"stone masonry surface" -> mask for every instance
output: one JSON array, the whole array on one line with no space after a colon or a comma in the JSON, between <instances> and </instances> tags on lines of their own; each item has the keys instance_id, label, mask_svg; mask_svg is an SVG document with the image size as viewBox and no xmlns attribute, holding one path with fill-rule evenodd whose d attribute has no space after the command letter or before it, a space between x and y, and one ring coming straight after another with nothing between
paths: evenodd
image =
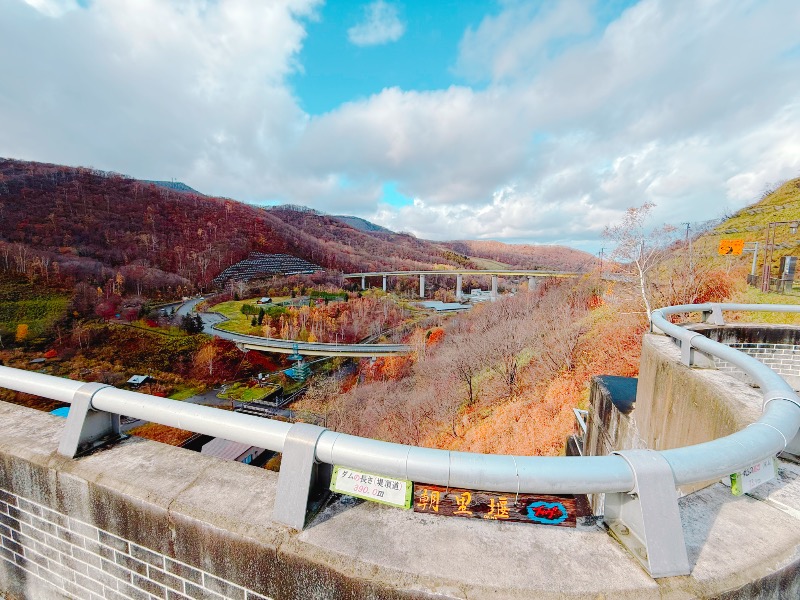
<instances>
[{"instance_id":1,"label":"stone masonry surface","mask_svg":"<svg viewBox=\"0 0 800 600\"><path fill-rule=\"evenodd\" d=\"M753 357L763 363L782 376L796 389L800 373L800 346L791 344L761 343L728 343L727 345ZM715 358L714 363L718 369L748 383L752 383L747 375L737 367L725 361Z\"/></svg>"},{"instance_id":2,"label":"stone masonry surface","mask_svg":"<svg viewBox=\"0 0 800 600\"><path fill-rule=\"evenodd\" d=\"M267 600L267 598L230 582L113 535L101 529L54 511L45 506L0 489L0 560L5 561L22 576L34 579L32 588L44 590L51 588L65 597L80 600L182 600L187 599L218 600Z\"/></svg>"}]
</instances>

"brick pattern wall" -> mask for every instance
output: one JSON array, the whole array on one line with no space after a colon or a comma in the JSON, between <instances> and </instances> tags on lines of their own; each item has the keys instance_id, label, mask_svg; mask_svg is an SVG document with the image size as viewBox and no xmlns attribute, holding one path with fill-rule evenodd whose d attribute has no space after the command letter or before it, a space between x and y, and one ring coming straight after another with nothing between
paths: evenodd
<instances>
[{"instance_id":1,"label":"brick pattern wall","mask_svg":"<svg viewBox=\"0 0 800 600\"><path fill-rule=\"evenodd\" d=\"M21 573L28 579L33 579L36 588L50 592L47 596L56 595L81 600L270 600L265 597L232 583L160 554L16 495L0 489L0 569Z\"/></svg>"},{"instance_id":2,"label":"brick pattern wall","mask_svg":"<svg viewBox=\"0 0 800 600\"><path fill-rule=\"evenodd\" d=\"M726 345L749 355L763 363L782 376L795 388L800 377L800 346L789 344L759 343L730 343ZM751 384L754 383L746 374L737 367L725 361L715 358L714 361L717 368L722 371L727 372L738 379Z\"/></svg>"}]
</instances>

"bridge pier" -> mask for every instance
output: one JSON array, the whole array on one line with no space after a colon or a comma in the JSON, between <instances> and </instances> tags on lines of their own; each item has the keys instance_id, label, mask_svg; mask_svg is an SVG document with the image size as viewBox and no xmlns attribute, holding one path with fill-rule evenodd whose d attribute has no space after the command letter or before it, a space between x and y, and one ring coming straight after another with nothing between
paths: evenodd
<instances>
[{"instance_id":1,"label":"bridge pier","mask_svg":"<svg viewBox=\"0 0 800 600\"><path fill-rule=\"evenodd\" d=\"M528 291L532 291L536 287L535 278L529 275L528 280Z\"/></svg>"},{"instance_id":2,"label":"bridge pier","mask_svg":"<svg viewBox=\"0 0 800 600\"><path fill-rule=\"evenodd\" d=\"M491 286L491 296L492 300L493 300L497 299L498 295L498 275L492 275Z\"/></svg>"},{"instance_id":3,"label":"bridge pier","mask_svg":"<svg viewBox=\"0 0 800 600\"><path fill-rule=\"evenodd\" d=\"M387 290L387 275L383 275L382 278L382 286L383 292L386 292Z\"/></svg>"},{"instance_id":4,"label":"bridge pier","mask_svg":"<svg viewBox=\"0 0 800 600\"><path fill-rule=\"evenodd\" d=\"M425 297L425 276L424 274L420 274L420 298L424 299Z\"/></svg>"},{"instance_id":5,"label":"bridge pier","mask_svg":"<svg viewBox=\"0 0 800 600\"><path fill-rule=\"evenodd\" d=\"M462 289L463 285L463 275L459 273L457 274L456 291L455 296L457 301L461 301L463 297Z\"/></svg>"},{"instance_id":6,"label":"bridge pier","mask_svg":"<svg viewBox=\"0 0 800 600\"><path fill-rule=\"evenodd\" d=\"M361 289L364 290L366 289L366 276L362 276L361 279Z\"/></svg>"}]
</instances>

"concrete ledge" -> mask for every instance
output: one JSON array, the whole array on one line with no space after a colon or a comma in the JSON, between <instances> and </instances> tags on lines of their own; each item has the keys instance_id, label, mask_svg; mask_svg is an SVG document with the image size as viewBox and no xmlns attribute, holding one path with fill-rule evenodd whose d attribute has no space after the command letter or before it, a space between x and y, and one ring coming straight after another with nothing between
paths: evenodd
<instances>
[{"instance_id":1,"label":"concrete ledge","mask_svg":"<svg viewBox=\"0 0 800 600\"><path fill-rule=\"evenodd\" d=\"M758 496L735 499L721 483L679 501L693 575L653 581L599 525L585 524L574 529L434 517L367 503L337 502L300 534L270 521L277 479L274 473L135 438L88 457L72 461L55 454L64 420L0 401L0 489L53 509L63 518L88 523L129 542L179 562L186 570L198 569L220 589L229 584L275 599L396 598L528 599L545 598L782 597L800 597L800 466L781 462L781 479L759 490ZM20 572L0 555L0 589L13 598L65 598L67 593L27 576L21 584ZM206 597L243 599L245 592L237 587L235 594Z\"/></svg>"},{"instance_id":2,"label":"concrete ledge","mask_svg":"<svg viewBox=\"0 0 800 600\"><path fill-rule=\"evenodd\" d=\"M643 336L640 372L638 380L636 407L633 413L640 437L649 449L663 450L700 443L726 436L742 429L760 418L762 406L761 394L749 385L713 368L687 367L680 362L680 348L669 338L662 335L647 334Z\"/></svg>"}]
</instances>

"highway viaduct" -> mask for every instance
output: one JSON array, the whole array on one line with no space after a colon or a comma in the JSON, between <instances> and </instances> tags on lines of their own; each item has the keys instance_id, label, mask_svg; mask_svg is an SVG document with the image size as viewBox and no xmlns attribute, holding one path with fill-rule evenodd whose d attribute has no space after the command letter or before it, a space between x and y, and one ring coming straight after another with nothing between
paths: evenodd
<instances>
[{"instance_id":1,"label":"highway viaduct","mask_svg":"<svg viewBox=\"0 0 800 600\"><path fill-rule=\"evenodd\" d=\"M387 291L387 277L392 276L419 276L419 298L425 298L425 275L444 276L456 276L456 300L460 301L463 297L463 275L491 276L491 298L497 298L498 280L500 276L528 277L529 290L533 288L534 278L547 278L551 277L562 278L570 278L579 277L583 273L573 272L530 270L514 270L492 269L479 270L469 269L449 269L443 270L393 271L352 273L343 275L344 278L355 279L360 278L362 290L367 288L367 278L376 277L382 277L382 290Z\"/></svg>"}]
</instances>

